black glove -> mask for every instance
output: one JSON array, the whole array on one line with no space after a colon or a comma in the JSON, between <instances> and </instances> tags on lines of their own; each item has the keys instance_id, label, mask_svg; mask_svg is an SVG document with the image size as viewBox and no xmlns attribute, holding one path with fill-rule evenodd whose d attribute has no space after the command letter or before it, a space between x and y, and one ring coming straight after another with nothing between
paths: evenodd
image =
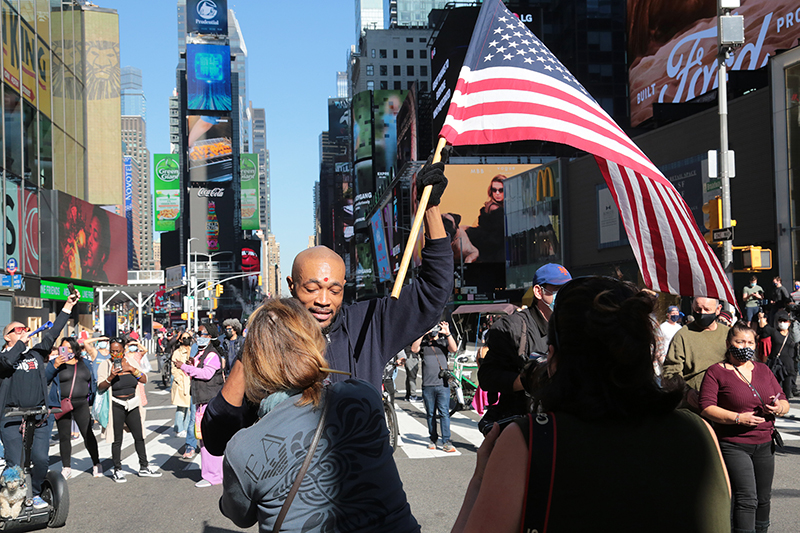
<instances>
[{"instance_id":1,"label":"black glove","mask_svg":"<svg viewBox=\"0 0 800 533\"><path fill-rule=\"evenodd\" d=\"M419 201L422 195L425 186L429 185L433 186L430 197L428 202L428 206L438 206L447 185L448 181L444 174L444 163L442 162L431 164L432 157L429 157L428 161L418 173L416 178L417 196L417 201Z\"/></svg>"}]
</instances>

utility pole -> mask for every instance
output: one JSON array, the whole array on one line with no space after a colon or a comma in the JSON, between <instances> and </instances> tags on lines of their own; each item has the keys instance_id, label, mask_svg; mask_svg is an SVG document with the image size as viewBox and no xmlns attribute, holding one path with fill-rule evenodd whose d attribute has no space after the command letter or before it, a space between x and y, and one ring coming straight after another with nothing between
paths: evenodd
<instances>
[{"instance_id":1,"label":"utility pole","mask_svg":"<svg viewBox=\"0 0 800 533\"><path fill-rule=\"evenodd\" d=\"M727 61L734 49L744 44L744 24L743 17L739 15L731 15L732 11L740 7L740 0L718 0L718 22L717 26L718 46L718 103L720 122L720 140L719 163L721 184L722 216L722 223L724 228L731 228L731 213L730 180L733 172L728 163L733 161L733 151L729 157L728 142L727 68ZM722 264L732 288L733 286L733 265L732 240L725 240L723 244L723 259ZM729 306L734 304L730 301Z\"/></svg>"}]
</instances>

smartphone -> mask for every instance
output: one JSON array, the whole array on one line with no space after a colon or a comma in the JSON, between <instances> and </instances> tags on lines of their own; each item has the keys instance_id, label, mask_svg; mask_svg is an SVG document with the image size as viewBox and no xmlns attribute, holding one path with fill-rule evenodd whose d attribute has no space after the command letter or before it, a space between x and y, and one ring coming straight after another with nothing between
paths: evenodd
<instances>
[{"instance_id":1,"label":"smartphone","mask_svg":"<svg viewBox=\"0 0 800 533\"><path fill-rule=\"evenodd\" d=\"M501 431L512 422L517 419L521 418L526 415L516 415L509 417L487 424L483 429L482 433L486 436L491 431L495 424L500 425Z\"/></svg>"},{"instance_id":2,"label":"smartphone","mask_svg":"<svg viewBox=\"0 0 800 533\"><path fill-rule=\"evenodd\" d=\"M69 295L71 295L76 292L76 290L73 283L70 282L67 287L68 289Z\"/></svg>"},{"instance_id":3,"label":"smartphone","mask_svg":"<svg viewBox=\"0 0 800 533\"><path fill-rule=\"evenodd\" d=\"M58 348L59 354L61 356L67 359L68 360L70 360L75 356L70 352L68 347L63 346Z\"/></svg>"},{"instance_id":4,"label":"smartphone","mask_svg":"<svg viewBox=\"0 0 800 533\"><path fill-rule=\"evenodd\" d=\"M122 371L122 359L120 358L115 358L113 361L113 367L115 371Z\"/></svg>"}]
</instances>

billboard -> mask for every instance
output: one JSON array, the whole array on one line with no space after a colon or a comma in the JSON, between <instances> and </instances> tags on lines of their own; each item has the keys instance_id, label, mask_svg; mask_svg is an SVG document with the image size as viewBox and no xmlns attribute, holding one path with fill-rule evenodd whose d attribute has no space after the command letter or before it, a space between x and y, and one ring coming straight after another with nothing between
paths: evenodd
<instances>
[{"instance_id":1,"label":"billboard","mask_svg":"<svg viewBox=\"0 0 800 533\"><path fill-rule=\"evenodd\" d=\"M3 241L6 261L13 257L19 266L19 271L26 274L39 275L39 215L38 196L35 188L28 185L23 186L19 180L6 178L5 183L5 228Z\"/></svg>"},{"instance_id":2,"label":"billboard","mask_svg":"<svg viewBox=\"0 0 800 533\"><path fill-rule=\"evenodd\" d=\"M126 235L126 219L97 206L58 191L58 215L57 220L58 256L58 276L62 277L123 285L127 283L127 252L120 246L112 246L112 235L119 243L118 236Z\"/></svg>"},{"instance_id":3,"label":"billboard","mask_svg":"<svg viewBox=\"0 0 800 533\"><path fill-rule=\"evenodd\" d=\"M227 22L227 0L188 0L186 3L186 29L187 33L193 33L227 35L228 31Z\"/></svg>"},{"instance_id":4,"label":"billboard","mask_svg":"<svg viewBox=\"0 0 800 533\"><path fill-rule=\"evenodd\" d=\"M134 256L135 252L134 248L133 209L133 182L132 157L126 156L123 161L124 177L124 213L126 221L127 233L127 253L128 269L134 270Z\"/></svg>"},{"instance_id":5,"label":"billboard","mask_svg":"<svg viewBox=\"0 0 800 533\"><path fill-rule=\"evenodd\" d=\"M218 117L193 115L187 117L188 125L188 153L189 181L199 183L218 183L231 181L233 177L232 124L232 119L228 117Z\"/></svg>"},{"instance_id":6,"label":"billboard","mask_svg":"<svg viewBox=\"0 0 800 533\"><path fill-rule=\"evenodd\" d=\"M328 133L330 142L337 144L348 143L350 136L350 112L348 99L344 98L328 98Z\"/></svg>"},{"instance_id":7,"label":"billboard","mask_svg":"<svg viewBox=\"0 0 800 533\"><path fill-rule=\"evenodd\" d=\"M242 230L258 230L260 227L259 206L259 197L258 154L240 154L241 209Z\"/></svg>"},{"instance_id":8,"label":"billboard","mask_svg":"<svg viewBox=\"0 0 800 533\"><path fill-rule=\"evenodd\" d=\"M230 47L225 45L203 44L187 44L187 71L187 107L191 110L214 111L230 111L232 102L231 87L231 68Z\"/></svg>"},{"instance_id":9,"label":"billboard","mask_svg":"<svg viewBox=\"0 0 800 533\"><path fill-rule=\"evenodd\" d=\"M2 2L2 31L3 67L3 80L19 92L20 88L20 64L19 29L20 19L18 14L12 10L11 6L6 2Z\"/></svg>"},{"instance_id":10,"label":"billboard","mask_svg":"<svg viewBox=\"0 0 800 533\"><path fill-rule=\"evenodd\" d=\"M235 261L234 247L235 235L233 220L235 207L234 190L230 187L223 188L191 187L189 191L189 202L191 237L198 240L191 245L191 251L205 254L217 252L229 251L232 255L228 257L220 257L214 261Z\"/></svg>"},{"instance_id":11,"label":"billboard","mask_svg":"<svg viewBox=\"0 0 800 533\"><path fill-rule=\"evenodd\" d=\"M504 240L505 235L504 204L505 195L503 181L536 167L529 164L506 164L504 165L447 165L444 170L450 184L441 198L440 208L447 233L450 236L456 264L479 262L506 262ZM416 197L415 189L411 197Z\"/></svg>"},{"instance_id":12,"label":"billboard","mask_svg":"<svg viewBox=\"0 0 800 533\"><path fill-rule=\"evenodd\" d=\"M383 212L379 208L371 218L370 222L372 229L372 242L378 269L378 279L381 281L391 281L392 275L386 243L386 237L384 229L383 216Z\"/></svg>"},{"instance_id":13,"label":"billboard","mask_svg":"<svg viewBox=\"0 0 800 533\"><path fill-rule=\"evenodd\" d=\"M155 192L154 225L154 231L170 231L175 230L175 222L180 214L180 166L178 154L154 154L154 188Z\"/></svg>"},{"instance_id":14,"label":"billboard","mask_svg":"<svg viewBox=\"0 0 800 533\"><path fill-rule=\"evenodd\" d=\"M716 65L717 47L716 1L691 2L677 11L673 4L656 0L628 0L628 47L631 125L635 126L653 116L653 103L679 103L687 101L719 87ZM800 24L796 24L797 0L741 0L741 7L733 13L744 16L745 28L745 45L734 52L728 62L730 70L756 70L766 65L770 56L780 49L788 49L797 45L800 34Z\"/></svg>"},{"instance_id":15,"label":"billboard","mask_svg":"<svg viewBox=\"0 0 800 533\"><path fill-rule=\"evenodd\" d=\"M373 103L374 109L374 149L373 164L375 171L377 190L387 183L393 173L397 157L397 117L408 92L404 90L388 91L374 91Z\"/></svg>"}]
</instances>

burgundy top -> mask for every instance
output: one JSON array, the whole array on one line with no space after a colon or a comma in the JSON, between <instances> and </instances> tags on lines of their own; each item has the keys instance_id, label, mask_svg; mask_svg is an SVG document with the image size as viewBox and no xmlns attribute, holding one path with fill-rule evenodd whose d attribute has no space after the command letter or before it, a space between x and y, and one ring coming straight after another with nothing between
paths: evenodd
<instances>
[{"instance_id":1,"label":"burgundy top","mask_svg":"<svg viewBox=\"0 0 800 533\"><path fill-rule=\"evenodd\" d=\"M735 370L731 369L729 364L726 368L714 363L706 372L700 391L700 405L701 411L712 405L735 412L753 412L765 418L764 422L755 427L733 424L713 424L719 440L747 444L760 444L770 441L775 417L770 413L765 414L761 401ZM751 385L757 390L764 402L768 403L773 395L783 400L782 390L772 372L765 364L754 361Z\"/></svg>"}]
</instances>

